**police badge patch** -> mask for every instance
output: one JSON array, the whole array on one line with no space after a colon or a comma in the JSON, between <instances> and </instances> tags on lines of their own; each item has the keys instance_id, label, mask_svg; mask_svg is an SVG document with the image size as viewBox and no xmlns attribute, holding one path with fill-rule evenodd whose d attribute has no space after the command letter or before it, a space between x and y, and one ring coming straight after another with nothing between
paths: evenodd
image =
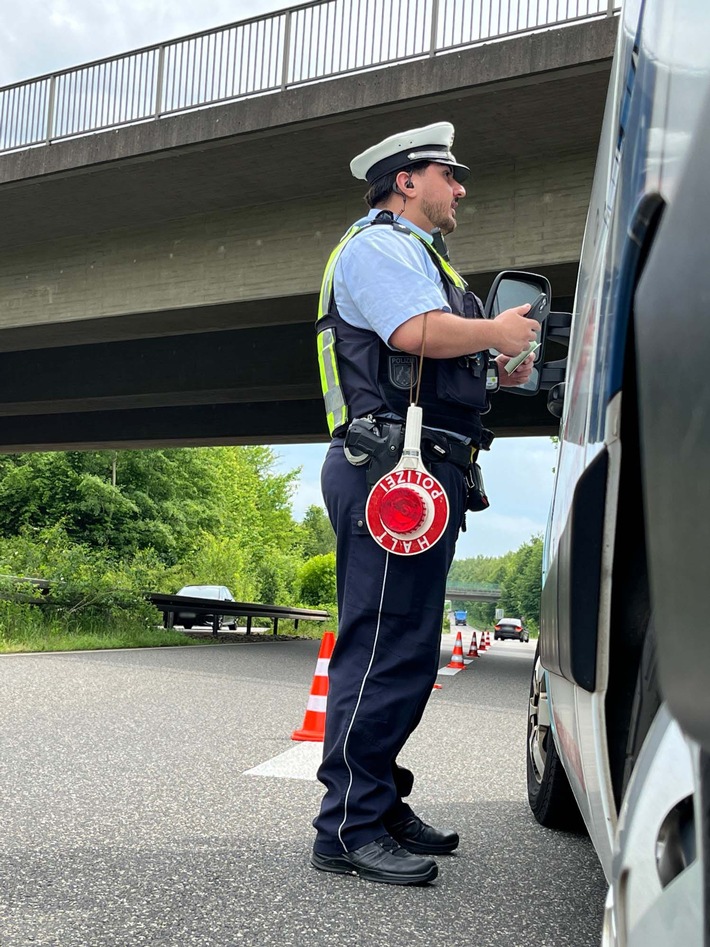
<instances>
[{"instance_id":1,"label":"police badge patch","mask_svg":"<svg viewBox=\"0 0 710 947\"><path fill-rule=\"evenodd\" d=\"M395 387L402 390L409 390L418 383L418 366L417 357L410 355L399 356L390 355L388 361L388 372L390 383Z\"/></svg>"}]
</instances>

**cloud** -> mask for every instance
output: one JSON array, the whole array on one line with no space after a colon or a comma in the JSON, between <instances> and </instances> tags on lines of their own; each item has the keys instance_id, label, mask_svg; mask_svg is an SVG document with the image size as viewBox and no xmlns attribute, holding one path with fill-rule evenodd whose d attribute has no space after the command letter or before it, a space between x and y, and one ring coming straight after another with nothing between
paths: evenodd
<instances>
[{"instance_id":1,"label":"cloud","mask_svg":"<svg viewBox=\"0 0 710 947\"><path fill-rule=\"evenodd\" d=\"M86 25L82 20L78 19L66 10L65 4L57 4L50 14L50 22L52 26L60 30L66 29L74 33L81 33L85 31Z\"/></svg>"},{"instance_id":2,"label":"cloud","mask_svg":"<svg viewBox=\"0 0 710 947\"><path fill-rule=\"evenodd\" d=\"M0 24L0 87L9 84L147 46L159 44L180 36L213 28L281 9L285 4L280 0L210 0L199 4L191 0L77 0L26 0L13 6L12 16Z\"/></svg>"},{"instance_id":3,"label":"cloud","mask_svg":"<svg viewBox=\"0 0 710 947\"><path fill-rule=\"evenodd\" d=\"M309 506L314 505L323 506L320 484L320 471L329 444L307 444L305 445L279 445L273 449L280 459L277 469L281 473L302 467L298 482L298 486L292 500L292 507L295 518L300 521Z\"/></svg>"},{"instance_id":4,"label":"cloud","mask_svg":"<svg viewBox=\"0 0 710 947\"><path fill-rule=\"evenodd\" d=\"M467 513L467 530L461 533L458 540L455 558L459 560L480 556L499 556L509 551L517 549L537 534L544 534L546 518L535 519L529 516L514 516L496 512L492 507L480 513Z\"/></svg>"}]
</instances>

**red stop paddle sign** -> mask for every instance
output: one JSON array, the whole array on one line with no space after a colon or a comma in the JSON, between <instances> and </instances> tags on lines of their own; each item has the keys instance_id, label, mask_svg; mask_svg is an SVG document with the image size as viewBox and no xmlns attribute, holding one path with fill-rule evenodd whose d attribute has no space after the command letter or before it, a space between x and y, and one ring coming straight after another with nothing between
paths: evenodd
<instances>
[{"instance_id":1,"label":"red stop paddle sign","mask_svg":"<svg viewBox=\"0 0 710 947\"><path fill-rule=\"evenodd\" d=\"M449 519L449 502L443 486L425 468L421 460L420 448L422 419L422 408L410 406L407 414L403 454L397 466L374 485L367 499L365 510L366 521L371 535L382 548L399 555L417 555L432 547L443 535Z\"/></svg>"}]
</instances>

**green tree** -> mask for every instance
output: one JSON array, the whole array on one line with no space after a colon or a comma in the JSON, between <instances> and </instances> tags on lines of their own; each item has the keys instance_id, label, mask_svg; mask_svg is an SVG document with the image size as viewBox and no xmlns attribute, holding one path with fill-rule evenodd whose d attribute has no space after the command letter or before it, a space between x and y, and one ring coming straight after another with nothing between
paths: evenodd
<instances>
[{"instance_id":1,"label":"green tree","mask_svg":"<svg viewBox=\"0 0 710 947\"><path fill-rule=\"evenodd\" d=\"M172 450L67 452L48 454L7 455L0 457L0 540L17 540L15 552L22 547L14 574L45 575L40 569L49 567L41 549L33 551L34 541L45 543L55 530L62 541L49 543L57 556L59 547L72 544L105 556L95 567L107 571L106 562L136 562L139 552L162 564L161 570L154 570L146 590L173 591L185 584L226 584L238 599L288 605L299 597L298 577L303 558L303 528L292 519L291 500L298 471L276 473L277 456L269 447L220 447ZM307 529L323 543L327 531L312 515Z\"/></svg>"},{"instance_id":2,"label":"green tree","mask_svg":"<svg viewBox=\"0 0 710 947\"><path fill-rule=\"evenodd\" d=\"M218 523L217 504L218 491L211 466L204 461L204 451L167 450L163 451L128 451L119 453L116 461L117 483L112 483L114 452L102 451L9 455L0 459L0 536L15 536L25 527L44 529L61 522L69 539L97 548L110 549L115 555L130 556L140 548L153 548L166 562L176 562L189 544L190 536L202 530L214 530Z\"/></svg>"},{"instance_id":3,"label":"green tree","mask_svg":"<svg viewBox=\"0 0 710 947\"><path fill-rule=\"evenodd\" d=\"M509 554L504 575L501 580L502 591L500 605L510 617L522 617L535 628L539 627L540 609L543 540L540 536L535 536L529 542L522 545L516 552Z\"/></svg>"},{"instance_id":4,"label":"green tree","mask_svg":"<svg viewBox=\"0 0 710 947\"><path fill-rule=\"evenodd\" d=\"M308 558L329 553L334 553L336 548L336 539L334 530L324 509L316 505L310 505L306 511L301 524L302 546L304 556Z\"/></svg>"},{"instance_id":5,"label":"green tree","mask_svg":"<svg viewBox=\"0 0 710 947\"><path fill-rule=\"evenodd\" d=\"M291 513L291 499L298 471L278 474L273 471L278 457L267 447L211 448L210 456L220 487L220 533L238 544L243 553L245 573L249 576L255 600L285 605L294 595L300 556L297 526ZM196 548L193 559L200 554Z\"/></svg>"}]
</instances>

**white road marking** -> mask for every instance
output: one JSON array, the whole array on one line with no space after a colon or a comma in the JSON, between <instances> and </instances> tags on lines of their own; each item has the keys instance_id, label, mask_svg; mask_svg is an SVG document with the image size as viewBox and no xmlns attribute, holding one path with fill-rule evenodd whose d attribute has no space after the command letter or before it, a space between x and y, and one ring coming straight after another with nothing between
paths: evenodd
<instances>
[{"instance_id":1,"label":"white road marking","mask_svg":"<svg viewBox=\"0 0 710 947\"><path fill-rule=\"evenodd\" d=\"M283 778L301 779L315 781L316 773L322 759L323 747L322 742L301 742L273 758L246 771L243 775L268 776ZM438 670L438 675L454 675L464 668L450 668L445 666ZM465 664L469 664L473 659L463 658Z\"/></svg>"},{"instance_id":2,"label":"white road marking","mask_svg":"<svg viewBox=\"0 0 710 947\"><path fill-rule=\"evenodd\" d=\"M317 770L322 760L323 750L323 742L307 742L299 743L275 757L247 771L242 775L267 776L315 781Z\"/></svg>"}]
</instances>

